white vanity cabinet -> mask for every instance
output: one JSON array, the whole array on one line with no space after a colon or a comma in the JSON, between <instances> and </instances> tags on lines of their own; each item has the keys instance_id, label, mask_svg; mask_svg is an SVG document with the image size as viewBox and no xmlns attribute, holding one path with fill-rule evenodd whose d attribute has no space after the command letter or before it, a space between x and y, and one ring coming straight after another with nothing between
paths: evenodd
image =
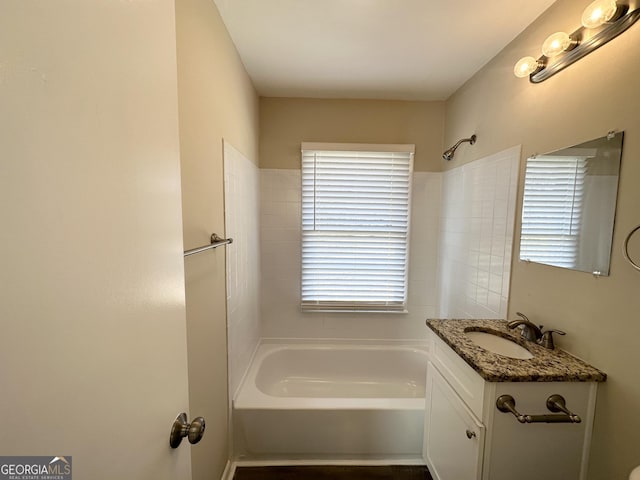
<instances>
[{"instance_id":1,"label":"white vanity cabinet","mask_svg":"<svg viewBox=\"0 0 640 480\"><path fill-rule=\"evenodd\" d=\"M597 383L576 381L544 382L487 382L436 335L431 335L431 359L427 369L425 425L423 456L434 480L585 480L594 411ZM551 415L546 406L546 399L553 394L563 395L567 408L581 417L581 423L520 423L513 414L500 412L496 406L497 397L509 394L515 399L518 412L531 415Z\"/></svg>"}]
</instances>

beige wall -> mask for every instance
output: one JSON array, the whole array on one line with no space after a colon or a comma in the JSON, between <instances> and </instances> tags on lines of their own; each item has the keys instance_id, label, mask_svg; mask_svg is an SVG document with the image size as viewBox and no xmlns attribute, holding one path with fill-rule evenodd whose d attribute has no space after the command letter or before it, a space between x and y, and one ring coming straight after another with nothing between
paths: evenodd
<instances>
[{"instance_id":1,"label":"beige wall","mask_svg":"<svg viewBox=\"0 0 640 480\"><path fill-rule=\"evenodd\" d=\"M184 243L186 249L207 244L211 233L224 234L223 167L223 138L257 164L258 118L258 98L215 7L213 0L176 0L179 109ZM207 432L201 443L192 448L193 480L220 478L229 454L227 420L227 356L225 290L225 247L185 258L187 322L191 416L205 416L207 423Z\"/></svg>"},{"instance_id":2,"label":"beige wall","mask_svg":"<svg viewBox=\"0 0 640 480\"><path fill-rule=\"evenodd\" d=\"M444 102L414 102L406 101L280 98L260 98L260 168L300 169L300 144L304 141L322 142L416 144L414 167L415 171L440 171L442 167L442 150Z\"/></svg>"},{"instance_id":3,"label":"beige wall","mask_svg":"<svg viewBox=\"0 0 640 480\"><path fill-rule=\"evenodd\" d=\"M559 30L572 31L579 25L581 12L587 2L580 0L560 0L453 96L447 101L445 144L453 143L457 139L475 132L479 136L476 145L461 149L449 166L459 165L517 144L523 145L523 159L535 152L546 152L604 135L611 129L625 130L625 138L610 277L603 278L547 266L513 262L510 316L521 310L537 323L564 330L568 335L558 340L562 347L584 358L608 373L610 379L599 389L589 480L625 479L632 467L639 464L638 433L640 429L640 384L638 370L640 363L640 294L640 275L623 260L621 248L625 235L640 222L640 192L637 182L640 177L640 116L640 96L637 87L640 76L640 26L635 26L618 38L541 84L535 85L512 75L513 64L522 56L536 54L547 35ZM516 238L514 258L518 258L518 242ZM519 187L519 204L522 198L522 183Z\"/></svg>"}]
</instances>

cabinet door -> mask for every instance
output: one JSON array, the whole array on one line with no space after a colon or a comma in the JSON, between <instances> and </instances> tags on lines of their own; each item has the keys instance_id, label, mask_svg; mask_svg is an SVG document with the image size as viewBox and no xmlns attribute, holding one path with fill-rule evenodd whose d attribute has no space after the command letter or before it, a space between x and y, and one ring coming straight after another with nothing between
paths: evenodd
<instances>
[{"instance_id":1,"label":"cabinet door","mask_svg":"<svg viewBox=\"0 0 640 480\"><path fill-rule=\"evenodd\" d=\"M481 478L483 452L485 429L433 365L429 362L427 378L424 449L425 460L432 475L437 480L477 480Z\"/></svg>"}]
</instances>

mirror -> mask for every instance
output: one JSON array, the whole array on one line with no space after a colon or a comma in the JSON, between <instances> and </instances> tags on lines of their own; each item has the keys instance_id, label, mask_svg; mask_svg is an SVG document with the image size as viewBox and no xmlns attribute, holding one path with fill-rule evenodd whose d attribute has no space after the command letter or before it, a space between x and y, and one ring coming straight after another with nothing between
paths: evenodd
<instances>
[{"instance_id":1,"label":"mirror","mask_svg":"<svg viewBox=\"0 0 640 480\"><path fill-rule=\"evenodd\" d=\"M543 155L533 156L527 159L525 178L520 246L520 260L533 262L592 273L596 275L608 275L617 195L619 174L624 132L612 133L607 136Z\"/></svg>"}]
</instances>

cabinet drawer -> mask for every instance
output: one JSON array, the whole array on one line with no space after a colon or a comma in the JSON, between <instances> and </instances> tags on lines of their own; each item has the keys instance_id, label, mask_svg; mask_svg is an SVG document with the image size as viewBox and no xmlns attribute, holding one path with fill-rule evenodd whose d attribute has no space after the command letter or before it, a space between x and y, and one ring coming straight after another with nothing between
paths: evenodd
<instances>
[{"instance_id":1,"label":"cabinet drawer","mask_svg":"<svg viewBox=\"0 0 640 480\"><path fill-rule=\"evenodd\" d=\"M482 413L484 397L485 382L480 375L476 372L444 342L433 333L431 333L432 343L432 361L437 369L452 387L469 408L478 418L482 418Z\"/></svg>"}]
</instances>

